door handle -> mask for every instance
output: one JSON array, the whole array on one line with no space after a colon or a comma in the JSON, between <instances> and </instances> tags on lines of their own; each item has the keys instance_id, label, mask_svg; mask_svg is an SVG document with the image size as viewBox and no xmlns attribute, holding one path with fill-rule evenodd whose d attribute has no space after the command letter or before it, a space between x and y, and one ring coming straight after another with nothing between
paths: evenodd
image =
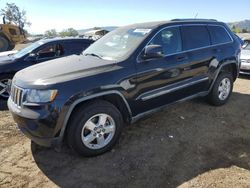
<instances>
[{"instance_id":1,"label":"door handle","mask_svg":"<svg viewBox=\"0 0 250 188\"><path fill-rule=\"evenodd\" d=\"M214 49L213 51L216 53L219 53L223 50L219 49Z\"/></svg>"},{"instance_id":2,"label":"door handle","mask_svg":"<svg viewBox=\"0 0 250 188\"><path fill-rule=\"evenodd\" d=\"M188 57L186 56L180 56L175 59L178 61L184 61L188 59Z\"/></svg>"}]
</instances>

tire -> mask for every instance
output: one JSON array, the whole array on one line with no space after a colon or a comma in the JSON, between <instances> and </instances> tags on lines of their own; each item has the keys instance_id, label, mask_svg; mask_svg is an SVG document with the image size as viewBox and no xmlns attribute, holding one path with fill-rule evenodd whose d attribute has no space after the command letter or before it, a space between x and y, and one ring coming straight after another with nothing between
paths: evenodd
<instances>
[{"instance_id":1,"label":"tire","mask_svg":"<svg viewBox=\"0 0 250 188\"><path fill-rule=\"evenodd\" d=\"M8 74L3 74L5 75L0 75L0 99L5 100L7 100L9 98L9 94L7 90L8 88L4 88L4 84L5 86L6 87L7 82L12 80L13 76L14 75ZM1 92L4 91L4 93Z\"/></svg>"},{"instance_id":2,"label":"tire","mask_svg":"<svg viewBox=\"0 0 250 188\"><path fill-rule=\"evenodd\" d=\"M10 45L8 50L13 50L15 47L15 45L11 44L13 45Z\"/></svg>"},{"instance_id":3,"label":"tire","mask_svg":"<svg viewBox=\"0 0 250 188\"><path fill-rule=\"evenodd\" d=\"M96 100L80 107L76 110L71 118L67 128L67 142L70 147L75 151L82 156L86 156L87 157L99 155L112 149L118 140L120 136L122 131L123 123L122 117L120 111L112 104L106 101L100 100ZM106 121L104 120L106 116ZM110 131L113 130L113 132Z\"/></svg>"},{"instance_id":4,"label":"tire","mask_svg":"<svg viewBox=\"0 0 250 188\"><path fill-rule=\"evenodd\" d=\"M2 52L6 51L10 49L10 45L8 40L4 37L0 36L0 52Z\"/></svg>"},{"instance_id":5,"label":"tire","mask_svg":"<svg viewBox=\"0 0 250 188\"><path fill-rule=\"evenodd\" d=\"M231 73L223 72L217 77L217 78L211 91L208 96L208 100L210 104L217 106L220 106L226 104L230 97L232 93L233 87L233 78Z\"/></svg>"}]
</instances>

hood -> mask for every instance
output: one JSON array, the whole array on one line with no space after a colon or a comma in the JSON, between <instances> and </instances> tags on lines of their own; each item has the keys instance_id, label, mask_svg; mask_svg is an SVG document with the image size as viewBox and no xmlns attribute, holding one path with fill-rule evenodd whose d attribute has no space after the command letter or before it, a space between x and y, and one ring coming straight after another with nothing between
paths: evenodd
<instances>
[{"instance_id":1,"label":"hood","mask_svg":"<svg viewBox=\"0 0 250 188\"><path fill-rule=\"evenodd\" d=\"M12 55L4 55L0 56L0 68L1 66L2 65L3 65L11 63L15 61L15 60ZM1 67L0 69L1 71Z\"/></svg>"},{"instance_id":2,"label":"hood","mask_svg":"<svg viewBox=\"0 0 250 188\"><path fill-rule=\"evenodd\" d=\"M15 75L14 82L17 85L21 87L44 86L64 82L93 75L100 73L107 72L112 70L113 65L115 65L115 61L111 61L100 59L96 57L79 55L73 55L61 58L60 58L42 63L26 68L20 71Z\"/></svg>"},{"instance_id":3,"label":"hood","mask_svg":"<svg viewBox=\"0 0 250 188\"><path fill-rule=\"evenodd\" d=\"M241 57L239 58L244 59L250 59L250 50L242 50L241 53Z\"/></svg>"}]
</instances>

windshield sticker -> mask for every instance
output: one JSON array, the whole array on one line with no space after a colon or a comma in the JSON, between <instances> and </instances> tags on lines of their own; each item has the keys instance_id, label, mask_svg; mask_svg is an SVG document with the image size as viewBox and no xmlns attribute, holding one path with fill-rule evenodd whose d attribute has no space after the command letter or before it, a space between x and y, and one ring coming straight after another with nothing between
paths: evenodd
<instances>
[{"instance_id":1,"label":"windshield sticker","mask_svg":"<svg viewBox=\"0 0 250 188\"><path fill-rule=\"evenodd\" d=\"M136 29L132 32L139 33L140 33L144 35L149 33L151 30L152 29Z\"/></svg>"}]
</instances>

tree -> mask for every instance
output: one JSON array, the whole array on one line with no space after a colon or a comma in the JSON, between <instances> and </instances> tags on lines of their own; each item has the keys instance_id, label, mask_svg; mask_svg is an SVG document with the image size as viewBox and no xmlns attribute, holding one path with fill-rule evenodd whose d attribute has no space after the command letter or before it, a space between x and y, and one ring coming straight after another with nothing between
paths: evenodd
<instances>
[{"instance_id":1,"label":"tree","mask_svg":"<svg viewBox=\"0 0 250 188\"><path fill-rule=\"evenodd\" d=\"M241 33L241 29L236 27L234 24L231 29L234 33Z\"/></svg>"},{"instance_id":2,"label":"tree","mask_svg":"<svg viewBox=\"0 0 250 188\"><path fill-rule=\"evenodd\" d=\"M52 38L58 36L58 34L56 30L54 29L49 30L45 31L45 35L44 33L45 37L47 37Z\"/></svg>"},{"instance_id":3,"label":"tree","mask_svg":"<svg viewBox=\"0 0 250 188\"><path fill-rule=\"evenodd\" d=\"M68 37L73 36L74 37L78 35L78 33L75 29L71 28L67 28L69 29L66 29L59 33L60 36L63 37Z\"/></svg>"},{"instance_id":4,"label":"tree","mask_svg":"<svg viewBox=\"0 0 250 188\"><path fill-rule=\"evenodd\" d=\"M0 10L0 14L5 17L5 20L10 23L13 24L14 24L22 28L22 29L26 26L30 26L31 24L31 23L27 21L26 15L26 11L24 10L21 11L19 7L13 3L6 3L6 7L5 8Z\"/></svg>"},{"instance_id":5,"label":"tree","mask_svg":"<svg viewBox=\"0 0 250 188\"><path fill-rule=\"evenodd\" d=\"M242 33L248 33L248 32L247 28L243 29L242 28Z\"/></svg>"},{"instance_id":6,"label":"tree","mask_svg":"<svg viewBox=\"0 0 250 188\"><path fill-rule=\"evenodd\" d=\"M93 30L101 30L103 28L99 27L94 27Z\"/></svg>"}]
</instances>

